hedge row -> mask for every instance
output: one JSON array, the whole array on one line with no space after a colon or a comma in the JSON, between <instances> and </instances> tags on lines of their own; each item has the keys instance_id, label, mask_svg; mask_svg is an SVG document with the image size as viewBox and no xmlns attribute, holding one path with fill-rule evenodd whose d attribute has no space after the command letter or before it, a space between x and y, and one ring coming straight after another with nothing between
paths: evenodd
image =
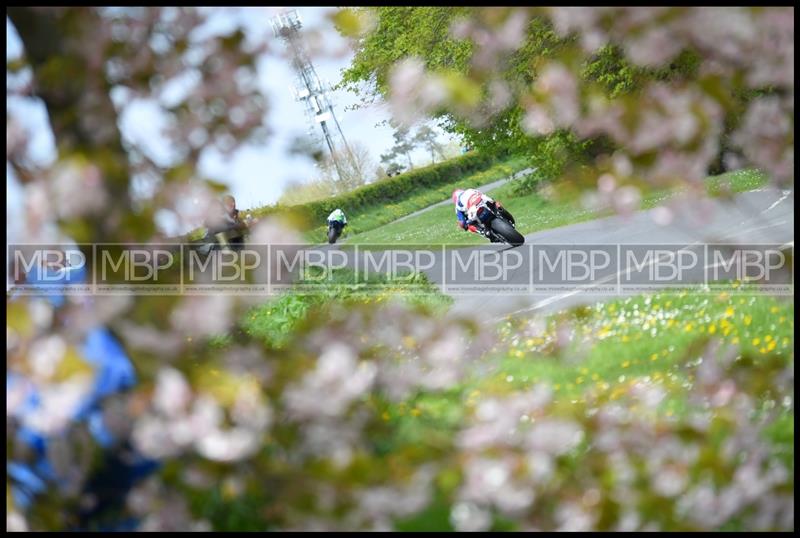
<instances>
[{"instance_id":1,"label":"hedge row","mask_svg":"<svg viewBox=\"0 0 800 538\"><path fill-rule=\"evenodd\" d=\"M476 151L472 151L466 154L443 162L412 170L359 188L347 193L326 199L292 206L274 205L261 207L250 211L254 216L258 217L277 212L296 217L312 226L318 225L326 219L330 212L337 208L341 209L347 214L356 214L374 205L396 202L407 198L415 189L436 187L452 181L456 178L483 170L492 165L496 160L495 156L483 155Z\"/></svg>"}]
</instances>

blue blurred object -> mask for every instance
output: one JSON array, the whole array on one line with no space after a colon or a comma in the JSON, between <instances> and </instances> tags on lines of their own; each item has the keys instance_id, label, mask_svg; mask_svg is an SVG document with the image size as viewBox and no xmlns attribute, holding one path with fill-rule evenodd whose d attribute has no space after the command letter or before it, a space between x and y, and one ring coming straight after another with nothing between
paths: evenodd
<instances>
[{"instance_id":1,"label":"blue blurred object","mask_svg":"<svg viewBox=\"0 0 800 538\"><path fill-rule=\"evenodd\" d=\"M102 491L100 507L107 507L119 502L136 482L153 472L160 464L132 451L126 439L116 439L105 423L101 408L104 398L131 389L138 381L132 364L121 345L106 327L96 327L87 333L81 347L82 358L94 367L94 384L71 418L75 422L86 421L89 431L97 443L107 450L103 469L89 481L88 489ZM26 424L25 416L38 410L41 405L39 388L23 375L7 370L7 391L27 383L25 400L12 413L21 421L15 433L16 441L28 447L31 458L26 462L7 460L7 474L11 481L11 491L15 505L23 510L29 507L37 495L45 491L50 483L58 483L59 478L47 458L48 434ZM80 267L61 271L45 268L41 271L33 271L26 276L27 283L46 285L60 282L54 277L61 273L60 284L85 282L86 268ZM57 289L45 297L56 309L64 305L66 299ZM131 530L136 520L126 520L111 525L108 530ZM120 458L122 451L127 453L126 457ZM89 513L90 519L97 511Z\"/></svg>"},{"instance_id":2,"label":"blue blurred object","mask_svg":"<svg viewBox=\"0 0 800 538\"><path fill-rule=\"evenodd\" d=\"M39 287L42 291L41 296L45 297L54 307L58 308L65 304L65 299L60 290L61 287L71 284L81 284L86 282L87 274L87 270L85 266L71 266L61 269L57 269L45 266L46 267L37 267L26 273L25 283L29 286Z\"/></svg>"},{"instance_id":3,"label":"blue blurred object","mask_svg":"<svg viewBox=\"0 0 800 538\"><path fill-rule=\"evenodd\" d=\"M23 510L28 508L36 495L42 492L46 489L46 483L29 467L20 463L9 461L7 464L7 473L12 481L11 490L15 505Z\"/></svg>"},{"instance_id":4,"label":"blue blurred object","mask_svg":"<svg viewBox=\"0 0 800 538\"><path fill-rule=\"evenodd\" d=\"M116 340L107 328L97 327L88 333L83 344L83 358L95 367L95 382L93 390L77 414L76 419L85 418L94 409L101 399L107 396L133 387L137 381L133 367L120 344Z\"/></svg>"},{"instance_id":5,"label":"blue blurred object","mask_svg":"<svg viewBox=\"0 0 800 538\"><path fill-rule=\"evenodd\" d=\"M107 328L99 327L90 331L85 338L82 349L84 359L95 367L95 379L93 387L72 417L73 422L85 420L95 441L104 448L111 448L117 440L105 425L101 408L104 397L127 390L135 385L136 377L133 366L120 345ZM46 434L28 426L22 421L16 433L17 439L29 447L34 456L33 463L8 462L7 471L13 482L12 489L15 503L22 508L29 506L34 496L44 490L46 481L58 481L57 476L48 462L46 453L48 438ZM37 410L41 404L37 388L31 383L25 400L14 413L20 418ZM132 479L137 479L150 474L157 464L150 460L145 459L128 467ZM7 371L7 391L22 383L30 383L23 376ZM120 465L117 470L126 471Z\"/></svg>"}]
</instances>

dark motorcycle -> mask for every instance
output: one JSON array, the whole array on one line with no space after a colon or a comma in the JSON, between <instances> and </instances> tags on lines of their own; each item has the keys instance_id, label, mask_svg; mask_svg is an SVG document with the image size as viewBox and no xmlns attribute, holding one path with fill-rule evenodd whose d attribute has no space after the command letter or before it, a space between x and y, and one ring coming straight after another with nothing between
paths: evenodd
<instances>
[{"instance_id":1,"label":"dark motorcycle","mask_svg":"<svg viewBox=\"0 0 800 538\"><path fill-rule=\"evenodd\" d=\"M479 233L490 240L493 243L504 243L516 246L524 245L524 236L517 231L515 227L515 221L513 217L505 208L495 202L493 203L488 203L479 210L476 217L479 223L477 227Z\"/></svg>"},{"instance_id":2,"label":"dark motorcycle","mask_svg":"<svg viewBox=\"0 0 800 538\"><path fill-rule=\"evenodd\" d=\"M333 245L337 241L341 234L343 230L345 225L343 223L336 221L329 221L328 226L328 243Z\"/></svg>"},{"instance_id":3,"label":"dark motorcycle","mask_svg":"<svg viewBox=\"0 0 800 538\"><path fill-rule=\"evenodd\" d=\"M201 254L206 255L213 251L228 250L236 252L240 251L244 248L247 231L246 229L231 229L217 232L218 233L207 232L203 238L191 242L195 249Z\"/></svg>"}]
</instances>

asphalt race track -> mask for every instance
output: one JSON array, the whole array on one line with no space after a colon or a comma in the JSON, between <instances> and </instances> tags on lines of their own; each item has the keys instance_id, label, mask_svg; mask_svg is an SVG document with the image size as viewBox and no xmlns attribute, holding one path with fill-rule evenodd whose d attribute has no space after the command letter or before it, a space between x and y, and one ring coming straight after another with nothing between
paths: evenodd
<instances>
[{"instance_id":1,"label":"asphalt race track","mask_svg":"<svg viewBox=\"0 0 800 538\"><path fill-rule=\"evenodd\" d=\"M793 192L770 189L763 189L739 194L730 201L708 200L708 205L703 207L687 207L674 215L669 225L657 224L652 210L638 212L628 218L617 216L571 225L527 235L525 244L564 244L677 245L689 247L706 243L759 244L774 244L793 250L794 228ZM489 298L456 296L453 312L482 311L492 318L528 311L552 311L578 304L620 296L618 291L605 293L589 288L568 290L544 297L537 295ZM680 283L703 283L703 272L690 273ZM621 291L622 295L639 293Z\"/></svg>"}]
</instances>

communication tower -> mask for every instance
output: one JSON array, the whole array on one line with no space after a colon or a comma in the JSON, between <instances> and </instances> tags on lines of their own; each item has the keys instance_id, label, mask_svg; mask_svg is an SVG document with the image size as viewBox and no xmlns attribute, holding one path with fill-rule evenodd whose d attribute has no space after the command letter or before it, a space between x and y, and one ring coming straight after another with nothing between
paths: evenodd
<instances>
[{"instance_id":1,"label":"communication tower","mask_svg":"<svg viewBox=\"0 0 800 538\"><path fill-rule=\"evenodd\" d=\"M352 162L356 162L339 124L329 97L330 85L322 83L303 45L300 33L303 22L295 9L277 15L270 20L275 37L280 38L285 42L291 56L292 65L297 77L292 92L296 100L304 103L306 116L309 124L308 135L315 145L320 146L322 141L315 126L318 125L340 179L344 179L340 165L340 159L344 151L351 158Z\"/></svg>"}]
</instances>

